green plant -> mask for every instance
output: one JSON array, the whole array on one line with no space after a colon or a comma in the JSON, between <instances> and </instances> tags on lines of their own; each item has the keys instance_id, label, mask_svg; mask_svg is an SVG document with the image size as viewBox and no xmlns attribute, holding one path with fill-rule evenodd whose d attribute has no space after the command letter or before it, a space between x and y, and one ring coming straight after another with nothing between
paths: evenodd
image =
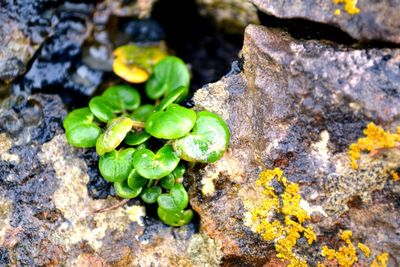
<instances>
[{"instance_id":1,"label":"green plant","mask_svg":"<svg viewBox=\"0 0 400 267\"><path fill-rule=\"evenodd\" d=\"M179 58L167 56L154 65L154 69L145 87L147 97L155 100L155 104L141 104L141 96L137 90L127 85L119 85L110 87L104 91L102 95L93 97L89 103L89 107L77 109L68 114L64 122L64 126L68 142L75 147L96 147L96 151L100 155L99 168L102 177L109 182L113 183L116 194L121 198L130 199L139 196L147 204L158 203L158 216L165 223L172 226L179 226L189 223L193 216L193 211L187 208L189 200L188 195L182 183L182 178L187 169L183 161L207 163L214 162L220 158L228 146L230 135L226 124L220 117L213 113L206 111L196 112L177 104L187 96L189 85L189 73L184 63ZM137 52L133 47L126 47L117 53L119 57L127 53L131 50ZM119 62L132 62L132 57L128 60L118 58ZM151 72L149 63L146 67L146 72ZM154 50L150 51L158 55Z\"/></svg>"}]
</instances>

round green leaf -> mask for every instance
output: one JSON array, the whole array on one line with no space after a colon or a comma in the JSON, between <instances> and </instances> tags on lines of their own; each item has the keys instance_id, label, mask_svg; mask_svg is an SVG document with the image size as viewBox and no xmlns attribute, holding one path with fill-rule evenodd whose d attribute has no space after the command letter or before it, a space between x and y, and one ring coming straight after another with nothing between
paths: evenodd
<instances>
[{"instance_id":1,"label":"round green leaf","mask_svg":"<svg viewBox=\"0 0 400 267\"><path fill-rule=\"evenodd\" d=\"M95 146L98 138L101 134L101 130L97 125L91 124L85 124L74 127L66 132L66 138L69 144L76 147L86 148L93 147Z\"/></svg>"},{"instance_id":2,"label":"round green leaf","mask_svg":"<svg viewBox=\"0 0 400 267\"><path fill-rule=\"evenodd\" d=\"M120 112L134 110L140 106L141 98L139 93L136 89L131 87L127 85L116 85L110 87L106 89L102 95L102 97L106 98L115 107L115 111Z\"/></svg>"},{"instance_id":3,"label":"round green leaf","mask_svg":"<svg viewBox=\"0 0 400 267\"><path fill-rule=\"evenodd\" d=\"M127 179L128 186L133 189L142 187L146 185L148 181L148 179L144 178L137 173L135 169L132 169Z\"/></svg>"},{"instance_id":4,"label":"round green leaf","mask_svg":"<svg viewBox=\"0 0 400 267\"><path fill-rule=\"evenodd\" d=\"M176 139L182 137L191 131L194 125L196 120L196 114L193 110L182 107L177 104L170 104L165 111L161 111L153 113L150 115L146 122L146 131L153 136L157 138L164 139Z\"/></svg>"},{"instance_id":5,"label":"round green leaf","mask_svg":"<svg viewBox=\"0 0 400 267\"><path fill-rule=\"evenodd\" d=\"M173 174L175 179L181 178L184 174L186 172L186 168L184 164L182 163L183 162L179 163L177 167L176 167L172 173Z\"/></svg>"},{"instance_id":6,"label":"round green leaf","mask_svg":"<svg viewBox=\"0 0 400 267\"><path fill-rule=\"evenodd\" d=\"M188 70L184 62L180 59L176 57L171 56L167 56L162 60L155 65L153 74L150 78L146 84L146 93L150 99L157 99L164 95L167 95L178 87L183 86L185 89L185 93L179 97L178 102L182 101L187 95L190 81L190 75Z\"/></svg>"},{"instance_id":7,"label":"round green leaf","mask_svg":"<svg viewBox=\"0 0 400 267\"><path fill-rule=\"evenodd\" d=\"M133 157L133 163L134 167L139 174L144 177L150 179L159 179L169 174L175 169L178 164L180 159L176 156L173 150L171 145L164 145L155 155L151 150L145 149L137 150Z\"/></svg>"},{"instance_id":8,"label":"round green leaf","mask_svg":"<svg viewBox=\"0 0 400 267\"><path fill-rule=\"evenodd\" d=\"M173 141L173 147L179 157L184 160L191 162L211 163L216 161L221 158L224 152L228 147L230 137L229 130L225 122L216 114L206 111L202 111L197 114L197 120L193 129L187 136Z\"/></svg>"},{"instance_id":9,"label":"round green leaf","mask_svg":"<svg viewBox=\"0 0 400 267\"><path fill-rule=\"evenodd\" d=\"M180 97L185 94L186 90L186 88L184 87L179 87L171 92L156 106L155 111L161 111L165 109L171 104L175 102Z\"/></svg>"},{"instance_id":10,"label":"round green leaf","mask_svg":"<svg viewBox=\"0 0 400 267\"><path fill-rule=\"evenodd\" d=\"M102 131L94 122L94 117L89 108L81 108L75 110L68 114L63 123L63 125L66 131L66 137L68 142L72 145L76 147L92 147L96 145L96 142Z\"/></svg>"},{"instance_id":11,"label":"round green leaf","mask_svg":"<svg viewBox=\"0 0 400 267\"><path fill-rule=\"evenodd\" d=\"M138 108L129 116L132 120L145 122L150 115L154 110L154 106L150 104L146 104L142 106L141 106Z\"/></svg>"},{"instance_id":12,"label":"round green leaf","mask_svg":"<svg viewBox=\"0 0 400 267\"><path fill-rule=\"evenodd\" d=\"M141 197L144 202L150 204L157 202L157 200L158 196L162 193L162 189L158 186L154 186L152 187L144 188L141 194Z\"/></svg>"},{"instance_id":13,"label":"round green leaf","mask_svg":"<svg viewBox=\"0 0 400 267\"><path fill-rule=\"evenodd\" d=\"M132 159L135 152L135 148L130 148L118 151L114 150L100 157L99 164L99 169L101 174L103 178L110 182L120 182L126 180L130 174L133 168Z\"/></svg>"},{"instance_id":14,"label":"round green leaf","mask_svg":"<svg viewBox=\"0 0 400 267\"><path fill-rule=\"evenodd\" d=\"M100 121L104 122L108 122L112 119L116 117L118 113L132 110L138 108L140 105L140 96L139 92L135 89L129 86L125 85L117 85L108 88L101 96L97 96L91 99L89 103L89 107L91 111Z\"/></svg>"},{"instance_id":15,"label":"round green leaf","mask_svg":"<svg viewBox=\"0 0 400 267\"><path fill-rule=\"evenodd\" d=\"M161 184L162 187L166 189L170 189L174 186L175 182L175 180L182 177L186 170L185 165L181 162L180 162L173 172L168 175L164 177L160 180Z\"/></svg>"},{"instance_id":16,"label":"round green leaf","mask_svg":"<svg viewBox=\"0 0 400 267\"><path fill-rule=\"evenodd\" d=\"M137 132L129 132L126 136L124 140L125 143L132 146L136 146L141 144L147 141L151 136L150 134L145 131L141 131Z\"/></svg>"},{"instance_id":17,"label":"round green leaf","mask_svg":"<svg viewBox=\"0 0 400 267\"><path fill-rule=\"evenodd\" d=\"M76 109L72 111L68 114L64 120L63 125L64 129L67 130L71 129L77 126L84 124L89 124L93 123L94 119L94 117L89 108L85 107L86 108L82 108Z\"/></svg>"},{"instance_id":18,"label":"round green leaf","mask_svg":"<svg viewBox=\"0 0 400 267\"><path fill-rule=\"evenodd\" d=\"M178 211L172 211L166 210L160 207L159 207L157 211L159 217L161 221L168 225L176 227L182 226L187 224L192 220L193 216L193 212L192 210Z\"/></svg>"},{"instance_id":19,"label":"round green leaf","mask_svg":"<svg viewBox=\"0 0 400 267\"><path fill-rule=\"evenodd\" d=\"M185 189L182 184L175 184L171 189L169 193L167 194L163 194L158 197L157 201L160 207L166 210L175 211L183 210L187 207L189 198L187 193Z\"/></svg>"},{"instance_id":20,"label":"round green leaf","mask_svg":"<svg viewBox=\"0 0 400 267\"><path fill-rule=\"evenodd\" d=\"M161 186L166 189L170 189L174 186L175 182L175 179L173 174L172 173L162 178L160 181Z\"/></svg>"},{"instance_id":21,"label":"round green leaf","mask_svg":"<svg viewBox=\"0 0 400 267\"><path fill-rule=\"evenodd\" d=\"M112 119L116 117L116 115L113 110L113 108L111 104L107 99L102 96L97 96L93 98L92 98L89 103L89 107L92 113L101 121L106 123Z\"/></svg>"},{"instance_id":22,"label":"round green leaf","mask_svg":"<svg viewBox=\"0 0 400 267\"><path fill-rule=\"evenodd\" d=\"M124 117L120 117L110 121L104 133L99 136L96 143L96 151L100 156L115 149L124 139L127 133L131 130L133 123L131 119Z\"/></svg>"},{"instance_id":23,"label":"round green leaf","mask_svg":"<svg viewBox=\"0 0 400 267\"><path fill-rule=\"evenodd\" d=\"M114 188L117 195L122 198L129 199L137 197L141 192L142 190L142 188L135 188L133 189L128 186L127 181L124 181L120 182L114 182Z\"/></svg>"}]
</instances>

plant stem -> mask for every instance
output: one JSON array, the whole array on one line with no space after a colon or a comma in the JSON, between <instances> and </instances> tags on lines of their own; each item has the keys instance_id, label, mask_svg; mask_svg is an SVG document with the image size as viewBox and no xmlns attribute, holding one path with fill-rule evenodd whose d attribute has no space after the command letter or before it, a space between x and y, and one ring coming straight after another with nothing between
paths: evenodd
<instances>
[{"instance_id":1,"label":"plant stem","mask_svg":"<svg viewBox=\"0 0 400 267\"><path fill-rule=\"evenodd\" d=\"M153 185L154 181L155 180L150 180L147 185L147 188L151 187Z\"/></svg>"},{"instance_id":2,"label":"plant stem","mask_svg":"<svg viewBox=\"0 0 400 267\"><path fill-rule=\"evenodd\" d=\"M133 123L133 127L138 128L145 128L145 122L139 121L132 120L134 121L132 121Z\"/></svg>"},{"instance_id":3,"label":"plant stem","mask_svg":"<svg viewBox=\"0 0 400 267\"><path fill-rule=\"evenodd\" d=\"M109 207L102 208L94 211L93 213L100 213L110 211L118 208L123 206L128 203L130 199L125 199L120 202L116 204Z\"/></svg>"}]
</instances>

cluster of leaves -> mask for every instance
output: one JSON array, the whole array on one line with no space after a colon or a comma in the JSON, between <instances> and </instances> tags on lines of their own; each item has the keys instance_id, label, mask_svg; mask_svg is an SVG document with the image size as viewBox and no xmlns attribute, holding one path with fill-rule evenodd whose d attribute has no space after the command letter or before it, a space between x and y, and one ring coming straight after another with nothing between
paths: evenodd
<instances>
[{"instance_id":1,"label":"cluster of leaves","mask_svg":"<svg viewBox=\"0 0 400 267\"><path fill-rule=\"evenodd\" d=\"M96 147L96 151L100 155L99 168L101 175L108 181L113 183L116 193L119 197L128 199L140 196L145 203L158 203L158 216L165 223L172 226L179 226L189 223L193 216L192 210L186 209L188 204L188 194L181 183L181 178L186 171L185 164L181 161L208 163L217 161L228 147L230 135L225 122L216 114L206 111L196 112L177 104L187 97L190 79L186 65L178 57L166 56L155 65L152 74L144 87L148 98L155 100L156 105L148 104L141 105L141 94L134 88L127 85L119 85L110 87L99 96L92 98L88 107L77 109L68 114L64 122L64 126L68 142L75 147Z\"/></svg>"}]
</instances>

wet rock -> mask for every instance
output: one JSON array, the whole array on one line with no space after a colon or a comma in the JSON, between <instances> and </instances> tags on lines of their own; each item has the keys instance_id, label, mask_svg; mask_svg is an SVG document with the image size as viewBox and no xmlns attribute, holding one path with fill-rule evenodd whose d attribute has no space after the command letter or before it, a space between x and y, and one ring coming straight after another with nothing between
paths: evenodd
<instances>
[{"instance_id":1,"label":"wet rock","mask_svg":"<svg viewBox=\"0 0 400 267\"><path fill-rule=\"evenodd\" d=\"M352 15L343 10L340 15L335 15L335 10L344 8L342 5L336 5L331 1L318 1L318 4L314 1L288 1L280 2L272 0L251 0L259 9L267 14L286 19L301 18L309 20L333 25L339 27L356 39L363 41L372 40L376 40L389 42L400 43L400 23L397 17L400 11L400 2L387 0L383 1L358 1L357 6L360 10L359 14Z\"/></svg>"},{"instance_id":2,"label":"wet rock","mask_svg":"<svg viewBox=\"0 0 400 267\"><path fill-rule=\"evenodd\" d=\"M94 10L94 4L72 3L66 2L58 7L56 15L59 20L53 29L54 32L52 36L46 40L32 64L30 68L23 78L13 85L13 93L23 92L32 93L38 92L55 93L60 94L65 102L69 104L73 101L73 98L80 99L92 95L100 83L102 78L103 72L91 68L83 63L81 59L82 47L85 40L89 37L91 29L93 26L90 21Z\"/></svg>"},{"instance_id":3,"label":"wet rock","mask_svg":"<svg viewBox=\"0 0 400 267\"><path fill-rule=\"evenodd\" d=\"M209 17L221 28L230 33L242 33L245 27L250 24L259 24L259 22L257 14L257 10L250 2L237 0L196 0L197 5L199 6L200 12L203 15Z\"/></svg>"},{"instance_id":4,"label":"wet rock","mask_svg":"<svg viewBox=\"0 0 400 267\"><path fill-rule=\"evenodd\" d=\"M105 212L97 212L99 209L117 204L122 200L109 196L109 185L90 184L96 179L97 159L89 149L75 149L66 142L62 124L66 111L60 97L55 95L34 94L30 96L14 96L5 100L0 107L0 194L0 265L23 266L95 266L99 264L111 266L218 266L222 255L220 249L221 244L216 242L203 233L199 233L195 223L179 228L168 227L155 218L146 216L146 207L139 201L132 201L123 207ZM11 124L22 125L16 130Z\"/></svg>"},{"instance_id":5,"label":"wet rock","mask_svg":"<svg viewBox=\"0 0 400 267\"><path fill-rule=\"evenodd\" d=\"M40 1L3 1L0 4L1 13L0 14L0 20L2 24L0 31L0 94L4 94L6 89L8 88L7 84L26 71L26 65L43 42L53 31L52 27L56 22L54 14L58 4L57 1L50 1L46 2ZM45 9L47 11L46 15L42 16Z\"/></svg>"},{"instance_id":6,"label":"wet rock","mask_svg":"<svg viewBox=\"0 0 400 267\"><path fill-rule=\"evenodd\" d=\"M196 92L193 99L197 110L206 109L220 114L228 123L231 133L230 149L219 161L196 170L188 181L190 185L191 205L200 215L200 229L222 243L225 263L240 262L246 265L259 266L273 262L275 252L273 243L267 242L252 230L250 211L262 197L260 190L255 184L262 169L278 167L282 168L289 180L299 183L306 210L312 215L312 223L317 235L317 245L307 248L309 264L316 266L322 245L333 242L331 237L341 229L353 229L355 239L372 247L373 253L388 252L390 256L389 266L395 266L399 261L399 241L400 209L395 200L399 198L400 183L392 181L388 172L400 166L400 152L395 150L382 157L373 158L366 156L360 160L360 169L352 171L347 153L349 145L355 142L369 122L373 122L393 131L400 125L400 49L355 49L315 40L299 41L280 31L252 25L246 28L241 64L235 64L233 70L219 81L205 86Z\"/></svg>"}]
</instances>

